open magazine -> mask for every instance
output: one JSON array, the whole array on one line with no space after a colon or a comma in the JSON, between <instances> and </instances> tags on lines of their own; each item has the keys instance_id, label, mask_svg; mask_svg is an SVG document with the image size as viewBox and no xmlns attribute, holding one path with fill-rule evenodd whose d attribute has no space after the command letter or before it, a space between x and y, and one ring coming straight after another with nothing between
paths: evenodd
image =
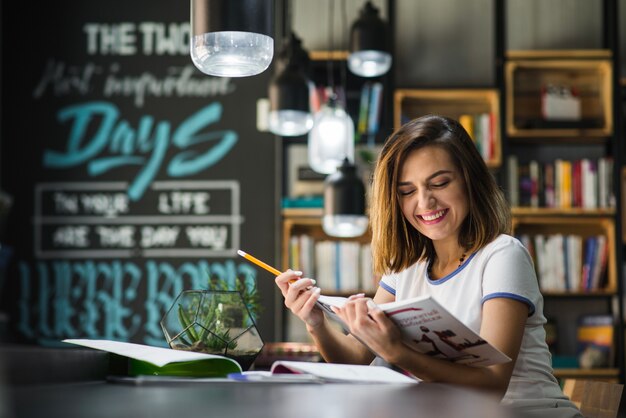
<instances>
[{"instance_id":1,"label":"open magazine","mask_svg":"<svg viewBox=\"0 0 626 418\"><path fill-rule=\"evenodd\" d=\"M457 363L478 367L509 362L510 358L491 345L450 313L431 297L425 296L378 305L386 314L400 329L403 335L405 344L418 352ZM332 311L331 306L341 307L346 302L347 298L320 295L317 304L329 317L339 323L347 332L347 328L341 319Z\"/></svg>"}]
</instances>

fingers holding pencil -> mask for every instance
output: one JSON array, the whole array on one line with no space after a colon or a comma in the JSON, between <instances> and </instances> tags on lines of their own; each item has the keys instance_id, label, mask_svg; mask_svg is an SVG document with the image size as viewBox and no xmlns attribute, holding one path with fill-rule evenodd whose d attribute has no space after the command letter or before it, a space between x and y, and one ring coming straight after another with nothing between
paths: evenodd
<instances>
[{"instance_id":1,"label":"fingers holding pencil","mask_svg":"<svg viewBox=\"0 0 626 418\"><path fill-rule=\"evenodd\" d=\"M277 269L239 249L237 253L251 262L276 275L275 281L285 299L285 304L293 313L304 321L309 326L316 326L323 322L324 316L320 309L315 304L321 293L321 289L315 286L316 282L314 279L306 278L302 278L303 273L289 269L285 272L281 272Z\"/></svg>"}]
</instances>

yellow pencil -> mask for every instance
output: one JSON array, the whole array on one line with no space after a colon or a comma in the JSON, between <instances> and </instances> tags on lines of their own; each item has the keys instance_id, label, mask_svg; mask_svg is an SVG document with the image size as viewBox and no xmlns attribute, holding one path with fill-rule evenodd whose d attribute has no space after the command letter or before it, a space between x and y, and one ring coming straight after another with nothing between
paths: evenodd
<instances>
[{"instance_id":1,"label":"yellow pencil","mask_svg":"<svg viewBox=\"0 0 626 418\"><path fill-rule=\"evenodd\" d=\"M241 256L255 264L261 267L277 276L281 274L282 272L275 268L254 257L247 253L241 250L238 250L237 253ZM289 283L293 283L298 279L293 279L289 281Z\"/></svg>"},{"instance_id":2,"label":"yellow pencil","mask_svg":"<svg viewBox=\"0 0 626 418\"><path fill-rule=\"evenodd\" d=\"M241 256L245 258L255 264L276 275L277 276L281 274L281 272L277 269L252 256L249 254L241 250L238 250L237 253Z\"/></svg>"}]
</instances>

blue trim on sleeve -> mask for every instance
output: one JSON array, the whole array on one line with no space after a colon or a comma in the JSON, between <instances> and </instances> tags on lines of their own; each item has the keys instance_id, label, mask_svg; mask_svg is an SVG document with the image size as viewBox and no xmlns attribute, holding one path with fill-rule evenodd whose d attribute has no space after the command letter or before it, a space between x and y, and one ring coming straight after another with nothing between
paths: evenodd
<instances>
[{"instance_id":1,"label":"blue trim on sleeve","mask_svg":"<svg viewBox=\"0 0 626 418\"><path fill-rule=\"evenodd\" d=\"M486 296L482 298L481 304L484 304L488 300L496 298L507 298L519 301L528 305L529 309L528 317L532 316L535 312L535 305L528 299L522 296L516 294L504 292L496 292L498 293L493 293Z\"/></svg>"},{"instance_id":2,"label":"blue trim on sleeve","mask_svg":"<svg viewBox=\"0 0 626 418\"><path fill-rule=\"evenodd\" d=\"M389 285L382 281L380 281L379 284L382 288L395 296L396 294L396 290L390 287Z\"/></svg>"}]
</instances>

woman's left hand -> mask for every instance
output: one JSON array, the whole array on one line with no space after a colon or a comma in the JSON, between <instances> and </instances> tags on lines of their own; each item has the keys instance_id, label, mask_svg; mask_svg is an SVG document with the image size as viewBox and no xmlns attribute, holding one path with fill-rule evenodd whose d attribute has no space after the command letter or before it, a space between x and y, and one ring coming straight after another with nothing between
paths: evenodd
<instances>
[{"instance_id":1,"label":"woman's left hand","mask_svg":"<svg viewBox=\"0 0 626 418\"><path fill-rule=\"evenodd\" d=\"M357 294L349 297L345 305L341 308L333 307L333 311L343 320L348 327L350 333L373 350L377 354L382 357L387 361L396 354L398 345L402 343L402 337L399 329L385 314L382 310L375 305L370 298L366 298L363 294Z\"/></svg>"}]
</instances>

